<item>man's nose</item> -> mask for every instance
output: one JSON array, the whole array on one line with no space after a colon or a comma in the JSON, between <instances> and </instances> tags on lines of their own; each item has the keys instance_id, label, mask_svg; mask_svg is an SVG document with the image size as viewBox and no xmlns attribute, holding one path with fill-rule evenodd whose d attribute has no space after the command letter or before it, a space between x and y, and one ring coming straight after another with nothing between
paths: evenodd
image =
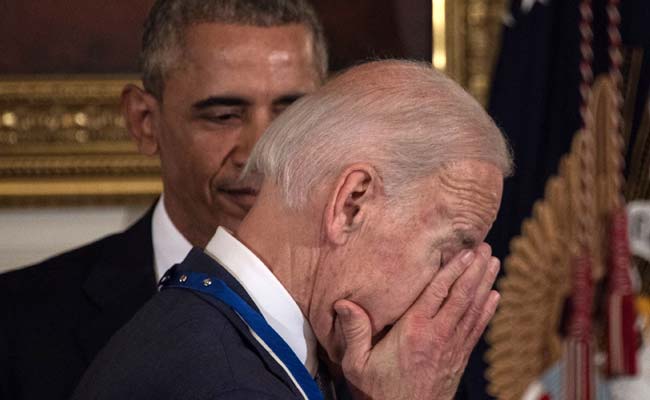
<instances>
[{"instance_id":1,"label":"man's nose","mask_svg":"<svg viewBox=\"0 0 650 400\"><path fill-rule=\"evenodd\" d=\"M263 116L258 116L243 128L239 136L237 148L232 157L232 160L236 167L241 168L245 165L254 146L263 134L270 123L270 118Z\"/></svg>"}]
</instances>

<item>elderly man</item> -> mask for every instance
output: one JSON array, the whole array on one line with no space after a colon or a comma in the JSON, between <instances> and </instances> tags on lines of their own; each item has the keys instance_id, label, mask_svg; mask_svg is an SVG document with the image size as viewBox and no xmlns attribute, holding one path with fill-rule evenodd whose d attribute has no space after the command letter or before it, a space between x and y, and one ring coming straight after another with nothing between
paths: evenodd
<instances>
[{"instance_id":1,"label":"elderly man","mask_svg":"<svg viewBox=\"0 0 650 400\"><path fill-rule=\"evenodd\" d=\"M326 75L327 58L322 30L311 6L304 0L159 0L154 4L145 26L142 51L142 78L144 89L131 85L124 88L122 106L128 129L143 154L160 157L164 190L156 206L133 226L125 231L53 258L38 265L0 277L0 399L48 399L67 398L94 356L116 330L129 320L156 291L156 281L172 265L182 260L192 246L204 247L218 226L236 229L256 198L257 186L237 180L254 144L271 121L297 98L316 89Z\"/></svg>"},{"instance_id":2,"label":"elderly man","mask_svg":"<svg viewBox=\"0 0 650 400\"><path fill-rule=\"evenodd\" d=\"M318 370L329 364L329 372L342 372L355 397L382 399L452 398L471 349L495 311L499 296L491 288L500 266L483 241L495 217L500 201L503 176L510 171L510 157L502 135L479 105L456 84L426 66L404 61L382 61L355 67L289 107L272 125L254 149L247 166L248 178L260 172L264 178L258 201L233 235L220 227L204 250L195 249L162 279L162 289L108 344L86 373L73 398L81 399L156 398L231 399L270 398L276 399L329 397Z\"/></svg>"}]
</instances>

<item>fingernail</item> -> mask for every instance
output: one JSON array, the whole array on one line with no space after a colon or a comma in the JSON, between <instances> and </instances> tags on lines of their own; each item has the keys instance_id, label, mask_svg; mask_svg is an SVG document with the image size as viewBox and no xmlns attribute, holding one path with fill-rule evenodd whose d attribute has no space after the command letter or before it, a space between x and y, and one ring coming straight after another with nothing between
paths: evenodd
<instances>
[{"instance_id":1,"label":"fingernail","mask_svg":"<svg viewBox=\"0 0 650 400\"><path fill-rule=\"evenodd\" d=\"M464 250L464 251L461 257L461 261L465 264L468 265L473 261L475 256L475 252L472 250Z\"/></svg>"},{"instance_id":2,"label":"fingernail","mask_svg":"<svg viewBox=\"0 0 650 400\"><path fill-rule=\"evenodd\" d=\"M499 270L500 264L499 260L495 257L492 257L492 258L489 263L489 270L492 274L496 275L497 274Z\"/></svg>"},{"instance_id":3,"label":"fingernail","mask_svg":"<svg viewBox=\"0 0 650 400\"><path fill-rule=\"evenodd\" d=\"M484 243L479 246L479 250L483 256L487 258L488 257L491 255L491 248L488 243Z\"/></svg>"},{"instance_id":4,"label":"fingernail","mask_svg":"<svg viewBox=\"0 0 650 400\"><path fill-rule=\"evenodd\" d=\"M495 308L498 304L501 297L500 293L495 290L491 290L493 291L490 294L490 296L489 301L493 303L495 306Z\"/></svg>"},{"instance_id":5,"label":"fingernail","mask_svg":"<svg viewBox=\"0 0 650 400\"><path fill-rule=\"evenodd\" d=\"M338 306L340 307L335 307L335 310L338 316L344 318L348 318L350 315L350 310L346 307L342 307Z\"/></svg>"}]
</instances>

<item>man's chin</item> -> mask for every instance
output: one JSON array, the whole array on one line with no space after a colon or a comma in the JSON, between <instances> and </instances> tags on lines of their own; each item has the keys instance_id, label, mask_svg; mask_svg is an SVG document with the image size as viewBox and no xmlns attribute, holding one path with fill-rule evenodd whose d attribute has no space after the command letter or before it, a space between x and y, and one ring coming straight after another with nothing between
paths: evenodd
<instances>
[{"instance_id":1,"label":"man's chin","mask_svg":"<svg viewBox=\"0 0 650 400\"><path fill-rule=\"evenodd\" d=\"M215 224L215 229L220 226L225 228L231 232L235 232L239 227L242 221L245 214L240 215L239 213L234 215L221 212L214 218Z\"/></svg>"},{"instance_id":2,"label":"man's chin","mask_svg":"<svg viewBox=\"0 0 650 400\"><path fill-rule=\"evenodd\" d=\"M244 209L236 204L235 204L220 196L218 196L209 206L210 216L209 214L210 221L205 221L206 224L210 224L215 229L220 226L225 228L232 232L236 231L242 221L248 212L248 209Z\"/></svg>"}]
</instances>

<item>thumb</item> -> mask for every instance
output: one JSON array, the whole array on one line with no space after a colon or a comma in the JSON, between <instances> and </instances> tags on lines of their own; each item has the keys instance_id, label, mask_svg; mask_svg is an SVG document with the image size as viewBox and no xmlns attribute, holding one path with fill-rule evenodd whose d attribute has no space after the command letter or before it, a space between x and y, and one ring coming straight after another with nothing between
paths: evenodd
<instances>
[{"instance_id":1,"label":"thumb","mask_svg":"<svg viewBox=\"0 0 650 400\"><path fill-rule=\"evenodd\" d=\"M368 359L371 348L371 327L370 318L362 308L352 302L345 300L339 300L334 305L345 342L345 350L342 362L344 370L350 368L357 370L365 365Z\"/></svg>"}]
</instances>

